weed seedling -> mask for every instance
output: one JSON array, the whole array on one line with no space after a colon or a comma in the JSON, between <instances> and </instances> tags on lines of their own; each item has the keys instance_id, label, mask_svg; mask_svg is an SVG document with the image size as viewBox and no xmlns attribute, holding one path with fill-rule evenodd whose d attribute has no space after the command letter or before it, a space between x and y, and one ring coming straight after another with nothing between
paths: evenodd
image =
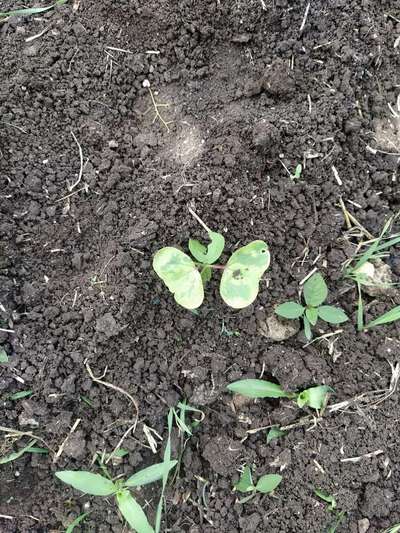
<instances>
[{"instance_id":1,"label":"weed seedling","mask_svg":"<svg viewBox=\"0 0 400 533\"><path fill-rule=\"evenodd\" d=\"M301 408L308 407L318 410L325 408L328 397L328 393L334 391L329 386L323 385L312 387L296 393L286 391L278 384L263 380L255 379L247 379L234 382L227 386L228 390L251 398L286 398L296 400L297 405Z\"/></svg>"},{"instance_id":2,"label":"weed seedling","mask_svg":"<svg viewBox=\"0 0 400 533\"><path fill-rule=\"evenodd\" d=\"M239 309L246 307L255 300L259 291L259 283L270 262L270 255L267 244L260 240L254 241L235 251L230 258L225 266L215 264L224 250L225 242L223 235L213 231L190 209L191 213L206 231L211 242L207 247L196 240L189 239L189 249L195 261L188 255L175 247L165 247L158 251L153 258L153 267L155 271L174 295L175 301L186 309L192 310L197 308L202 304L204 297L204 286L211 279L212 271L218 269L223 271L220 286L220 294L223 300L232 308Z\"/></svg>"},{"instance_id":3,"label":"weed seedling","mask_svg":"<svg viewBox=\"0 0 400 533\"><path fill-rule=\"evenodd\" d=\"M4 348L0 346L0 364L5 363L7 363L9 360L8 356Z\"/></svg>"},{"instance_id":4,"label":"weed seedling","mask_svg":"<svg viewBox=\"0 0 400 533\"><path fill-rule=\"evenodd\" d=\"M345 515L345 511L337 511L337 504L336 500L334 496L326 493L318 489L315 489L315 494L329 505L328 510L334 514L334 523L327 528L326 533L335 533L340 525L344 519Z\"/></svg>"},{"instance_id":5,"label":"weed seedling","mask_svg":"<svg viewBox=\"0 0 400 533\"><path fill-rule=\"evenodd\" d=\"M250 493L249 495L239 501L239 503L245 503L251 499L258 493L268 494L275 490L282 481L282 476L275 474L267 474L260 477L255 485L253 482L251 468L247 465L246 465L238 482L234 486L234 490L244 493Z\"/></svg>"},{"instance_id":6,"label":"weed seedling","mask_svg":"<svg viewBox=\"0 0 400 533\"><path fill-rule=\"evenodd\" d=\"M289 319L297 319L302 317L304 326L304 332L307 339L311 341L312 337L311 326L315 326L319 318L331 324L341 324L349 319L342 309L328 305L322 305L328 295L328 288L321 274L317 272L310 277L304 284L303 289L303 295L305 302L305 306L297 302L291 301L278 305L275 309L275 313L284 318Z\"/></svg>"},{"instance_id":7,"label":"weed seedling","mask_svg":"<svg viewBox=\"0 0 400 533\"><path fill-rule=\"evenodd\" d=\"M18 9L7 12L0 12L0 23L2 18L7 18L13 16L25 16L39 14L46 12L58 6L65 4L68 0L57 0L55 3L49 6L45 7L26 8Z\"/></svg>"}]
</instances>

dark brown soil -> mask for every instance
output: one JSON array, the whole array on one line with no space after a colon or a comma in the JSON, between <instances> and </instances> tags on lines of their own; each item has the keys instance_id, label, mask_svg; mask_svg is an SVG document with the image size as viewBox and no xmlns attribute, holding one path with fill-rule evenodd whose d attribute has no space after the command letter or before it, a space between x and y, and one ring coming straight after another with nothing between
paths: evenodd
<instances>
[{"instance_id":1,"label":"dark brown soil","mask_svg":"<svg viewBox=\"0 0 400 533\"><path fill-rule=\"evenodd\" d=\"M58 469L91 469L95 451L112 451L132 420L133 407L122 394L92 382L83 363L87 360L96 376L107 370L105 380L127 390L139 403L140 420L134 437L130 435L122 446L131 452L112 470L116 476L162 460L148 449L143 424L166 436L167 409L183 397L204 411L206 417L186 446L179 477L169 489L163 531L199 533L218 532L321 532L331 524L334 517L314 494L315 487L334 495L347 517L337 531L357 533L369 522L368 533L376 533L400 521L399 392L375 408L341 410L267 445L264 430L245 438L247 429L293 422L305 414L284 401L258 401L235 409L225 384L244 377L272 376L294 389L325 382L336 390L332 403L389 386L392 365L399 361L398 324L358 334L352 321L346 324L334 347L341 355L334 361L325 343L305 347L302 334L275 346L260 335L257 323L279 302L297 296L298 282L316 265L328 280L331 298L355 318L355 293L341 282L341 267L349 252L339 198L370 232L377 236L385 220L399 209L398 157L369 151L367 145L389 152L400 152L399 136L386 127L399 92L399 4L393 0L313 0L304 27L300 32L307 3L284 0L119 0L81 0L40 16L10 19L0 24L0 327L16 331L0 335L11 362L0 370L1 426L34 432L56 451L78 418L82 420L55 464L52 455L28 454L0 468L0 515L1 532L60 532L86 507L93 511L81 531L120 532L124 529L111 501L81 496L54 479ZM264 239L271 247L272 263L254 306L237 313L222 305L214 279L198 315L177 307L151 267L152 254L166 243L185 247L189 236L202 234L187 209L189 202L212 229L226 232L227 252L253 239ZM274 495L239 504L232 487L244 462L254 465L255 475L281 471L284 480ZM153 119L145 78L167 108L160 108L171 131ZM400 302L395 296L388 301L368 299L367 319ZM146 494L148 514L153 518L160 487L155 485ZM300 180L293 183L278 158L293 172L297 164L307 161ZM81 168L73 131L83 150L84 170L80 183L69 194ZM29 389L35 393L28 399L9 401L9 394ZM382 450L377 454L354 463L341 460ZM16 6L11 0L2 0L1 11ZM397 275L399 260L393 255L391 264ZM16 450L28 442L25 437L14 443ZM343 185L337 183L332 167L336 168ZM46 29L42 37L25 41Z\"/></svg>"}]
</instances>

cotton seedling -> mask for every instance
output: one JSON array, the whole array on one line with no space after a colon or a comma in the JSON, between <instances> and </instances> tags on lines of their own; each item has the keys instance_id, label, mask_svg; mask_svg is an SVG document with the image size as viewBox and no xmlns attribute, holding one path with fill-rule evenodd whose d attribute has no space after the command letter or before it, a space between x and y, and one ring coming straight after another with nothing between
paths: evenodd
<instances>
[{"instance_id":1,"label":"cotton seedling","mask_svg":"<svg viewBox=\"0 0 400 533\"><path fill-rule=\"evenodd\" d=\"M270 255L267 244L258 239L235 251L225 265L215 265L224 250L225 242L223 235L213 231L202 221L194 211L189 210L206 231L211 243L206 247L198 241L193 239L189 239L189 250L195 260L185 253L177 248L168 246L159 250L153 258L153 268L174 296L176 302L185 308L191 310L197 309L204 301L204 287L211 278L212 273L215 269L223 271L220 285L220 294L225 303L236 310L249 306L256 298L259 291L259 283L270 262Z\"/></svg>"},{"instance_id":2,"label":"cotton seedling","mask_svg":"<svg viewBox=\"0 0 400 533\"><path fill-rule=\"evenodd\" d=\"M244 493L251 493L240 501L240 503L244 503L254 497L257 493L257 492L265 494L271 493L276 489L283 479L281 475L277 474L268 474L261 476L255 484L253 482L251 469L247 464L244 468L239 481L234 486L234 490Z\"/></svg>"},{"instance_id":3,"label":"cotton seedling","mask_svg":"<svg viewBox=\"0 0 400 533\"><path fill-rule=\"evenodd\" d=\"M387 287L387 284L378 284L373 280L375 268L374 262L387 257L390 248L400 243L400 233L396 233L392 235L386 236L392 225L396 217L391 217L385 224L378 238L372 240L367 243L364 243L367 247L363 253L358 253L345 264L344 269L344 278L349 279L356 284L358 293L357 310L357 330L361 331L367 328L391 322L400 318L400 311L396 311L387 317L383 315L378 323L374 320L365 327L364 324L364 306L362 296L362 286L372 286Z\"/></svg>"},{"instance_id":4,"label":"cotton seedling","mask_svg":"<svg viewBox=\"0 0 400 533\"><path fill-rule=\"evenodd\" d=\"M251 398L287 398L295 401L300 408L309 407L318 410L323 409L326 405L329 393L334 391L329 386L321 385L309 388L297 393L285 391L279 384L259 379L244 379L232 383L227 386L229 391Z\"/></svg>"},{"instance_id":5,"label":"cotton seedling","mask_svg":"<svg viewBox=\"0 0 400 533\"><path fill-rule=\"evenodd\" d=\"M275 313L280 316L287 319L297 319L301 317L303 320L305 337L309 340L312 340L312 334L311 327L317 324L319 318L331 324L341 324L349 319L342 309L329 305L322 305L328 295L328 288L321 274L317 272L310 277L304 284L303 289L303 294L305 306L298 302L291 301L278 305L275 309Z\"/></svg>"}]
</instances>

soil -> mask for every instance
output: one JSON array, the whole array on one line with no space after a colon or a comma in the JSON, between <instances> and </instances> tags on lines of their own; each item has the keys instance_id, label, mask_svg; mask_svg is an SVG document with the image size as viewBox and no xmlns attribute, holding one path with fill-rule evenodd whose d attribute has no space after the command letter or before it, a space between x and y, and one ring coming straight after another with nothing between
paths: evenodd
<instances>
[{"instance_id":1,"label":"soil","mask_svg":"<svg viewBox=\"0 0 400 533\"><path fill-rule=\"evenodd\" d=\"M342 278L342 263L354 252L357 234L349 237L339 201L375 236L400 206L398 178L400 143L394 112L398 114L400 9L395 0L313 0L303 25L307 2L284 0L162 0L74 1L42 15L10 18L0 24L0 342L11 360L0 368L1 425L40 436L51 451L48 455L26 454L0 469L0 528L2 532L61 532L80 512L91 510L80 531L126 532L111 500L82 496L53 477L61 469L99 471L92 461L96 451L113 451L136 414L125 394L92 381L85 365L134 397L139 407L139 424L122 444L130 453L111 469L114 475L127 474L162 459L162 443L153 454L143 429L152 428L165 439L168 408L185 398L206 415L187 443L178 476L168 488L162 530L176 533L297 532L320 533L334 523L334 515L314 493L315 487L334 495L345 518L336 531L377 533L400 521L399 392L374 407L363 404L325 414L317 424L306 423L267 445L265 429L248 435L248 429L293 423L306 415L287 400L234 401L224 386L240 378L265 376L295 390L324 382L335 389L331 404L390 386L393 366L399 361L399 323L358 334L355 327L356 293ZM226 234L226 257L237 246L259 238L269 243L272 260L255 303L242 311L229 310L219 299L217 275L208 288L204 305L195 314L178 307L151 267L152 254L165 244L186 247L189 236L205 237L186 207L190 204L209 226ZM299 283L315 266L324 274L330 289L330 298L351 316L329 352L327 341L307 345L301 332L280 344L267 339L258 327L276 304L297 296ZM244 463L253 465L255 479L266 472L281 472L284 480L272 496L260 496L241 504L232 488ZM367 321L400 302L397 293L385 299L365 296ZM156 483L138 495L153 522L160 489ZM1 456L29 443L25 435L11 444L2 430ZM146 79L152 88L167 126L155 119ZM400 258L395 252L387 261L398 283ZM12 401L9 395L24 390L34 391L30 397ZM299 162L304 166L300 179L290 178ZM2 0L1 11L15 7L15 1ZM80 159L78 142L83 152L83 175L79 175ZM54 455L70 433L59 458Z\"/></svg>"}]
</instances>

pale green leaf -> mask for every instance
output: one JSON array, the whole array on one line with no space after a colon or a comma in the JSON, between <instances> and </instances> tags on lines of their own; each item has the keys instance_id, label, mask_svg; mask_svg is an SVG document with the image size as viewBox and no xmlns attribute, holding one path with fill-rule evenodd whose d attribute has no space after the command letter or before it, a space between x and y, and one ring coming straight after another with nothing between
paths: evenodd
<instances>
[{"instance_id":1,"label":"pale green leaf","mask_svg":"<svg viewBox=\"0 0 400 533\"><path fill-rule=\"evenodd\" d=\"M84 513L80 515L67 527L65 533L73 533L73 531L77 525L79 525L86 517L90 513Z\"/></svg>"},{"instance_id":2,"label":"pale green leaf","mask_svg":"<svg viewBox=\"0 0 400 533\"><path fill-rule=\"evenodd\" d=\"M320 410L325 404L328 393L334 391L331 387L325 385L321 385L307 389L303 391L298 395L297 399L297 403L300 408L307 406L316 409Z\"/></svg>"},{"instance_id":3,"label":"pale green leaf","mask_svg":"<svg viewBox=\"0 0 400 533\"><path fill-rule=\"evenodd\" d=\"M211 243L206 247L198 241L193 239L189 239L189 249L191 253L196 260L204 264L212 264L219 259L224 249L225 245L225 241L224 236L216 232L210 231L208 233Z\"/></svg>"},{"instance_id":4,"label":"pale green leaf","mask_svg":"<svg viewBox=\"0 0 400 533\"><path fill-rule=\"evenodd\" d=\"M154 529L149 523L145 513L142 508L132 496L128 490L124 490L117 493L116 496L118 507L121 513L132 529L138 533L154 533Z\"/></svg>"},{"instance_id":5,"label":"pale green leaf","mask_svg":"<svg viewBox=\"0 0 400 533\"><path fill-rule=\"evenodd\" d=\"M283 390L281 386L278 384L263 380L255 379L244 379L232 383L227 386L228 390L251 398L276 398L285 397L290 398L294 395Z\"/></svg>"},{"instance_id":6,"label":"pale green leaf","mask_svg":"<svg viewBox=\"0 0 400 533\"><path fill-rule=\"evenodd\" d=\"M251 304L256 298L259 291L259 283L262 276L269 266L270 260L270 254L267 246L265 242L259 240L252 242L233 253L225 268L221 279L220 290L220 294L223 300L231 307L237 309L243 308Z\"/></svg>"},{"instance_id":7,"label":"pale green leaf","mask_svg":"<svg viewBox=\"0 0 400 533\"><path fill-rule=\"evenodd\" d=\"M311 340L312 338L312 333L310 323L307 317L305 316L303 317L304 329L304 333L307 340Z\"/></svg>"},{"instance_id":8,"label":"pale green leaf","mask_svg":"<svg viewBox=\"0 0 400 533\"><path fill-rule=\"evenodd\" d=\"M400 319L400 306L399 306L394 307L394 308L378 317L377 319L373 320L367 324L366 323L365 329L394 322Z\"/></svg>"},{"instance_id":9,"label":"pale green leaf","mask_svg":"<svg viewBox=\"0 0 400 533\"><path fill-rule=\"evenodd\" d=\"M9 360L8 356L4 348L0 347L0 364L3 363L7 363Z\"/></svg>"},{"instance_id":10,"label":"pale green leaf","mask_svg":"<svg viewBox=\"0 0 400 533\"><path fill-rule=\"evenodd\" d=\"M305 312L307 318L311 325L316 325L318 318L318 311L316 308L312 307L308 308L307 308Z\"/></svg>"},{"instance_id":11,"label":"pale green leaf","mask_svg":"<svg viewBox=\"0 0 400 533\"><path fill-rule=\"evenodd\" d=\"M23 398L31 396L33 393L33 391L31 390L27 390L25 391L21 391L10 395L8 398L10 400L17 401L15 400L23 399Z\"/></svg>"},{"instance_id":12,"label":"pale green leaf","mask_svg":"<svg viewBox=\"0 0 400 533\"><path fill-rule=\"evenodd\" d=\"M153 267L158 276L162 279L168 288L174 295L176 302L187 309L195 309L202 304L204 297L204 291L201 276L194 263L190 257L183 252L173 247L165 247L158 251L153 258Z\"/></svg>"},{"instance_id":13,"label":"pale green leaf","mask_svg":"<svg viewBox=\"0 0 400 533\"><path fill-rule=\"evenodd\" d=\"M21 449L16 452L13 452L5 456L1 457L0 458L0 464L5 464L13 461L17 459L26 453L28 453L30 449L37 441L36 439L30 442L27 446Z\"/></svg>"},{"instance_id":14,"label":"pale green leaf","mask_svg":"<svg viewBox=\"0 0 400 533\"><path fill-rule=\"evenodd\" d=\"M163 463L154 464L134 474L124 482L124 486L131 487L142 486L159 480L163 477L165 470L166 466L163 461ZM174 460L170 462L168 470L174 468L178 461Z\"/></svg>"},{"instance_id":15,"label":"pale green leaf","mask_svg":"<svg viewBox=\"0 0 400 533\"><path fill-rule=\"evenodd\" d=\"M258 481L256 485L256 490L265 494L271 492L276 489L282 480L282 476L278 474L268 474L261 477Z\"/></svg>"},{"instance_id":16,"label":"pale green leaf","mask_svg":"<svg viewBox=\"0 0 400 533\"><path fill-rule=\"evenodd\" d=\"M304 299L308 306L316 307L320 305L324 302L327 297L328 293L328 289L326 284L322 276L319 272L315 272L304 284L303 289Z\"/></svg>"},{"instance_id":17,"label":"pale green leaf","mask_svg":"<svg viewBox=\"0 0 400 533\"><path fill-rule=\"evenodd\" d=\"M297 302L286 302L279 305L275 308L275 313L282 317L289 319L296 319L302 316L304 312L305 308Z\"/></svg>"},{"instance_id":18,"label":"pale green leaf","mask_svg":"<svg viewBox=\"0 0 400 533\"><path fill-rule=\"evenodd\" d=\"M65 4L68 0L58 0L53 4L46 7L26 8L18 9L6 12L0 12L0 17L21 16L33 15L43 13L52 9L57 6Z\"/></svg>"},{"instance_id":19,"label":"pale green leaf","mask_svg":"<svg viewBox=\"0 0 400 533\"><path fill-rule=\"evenodd\" d=\"M211 267L207 266L204 266L201 270L201 277L204 288L211 279L212 275L212 271Z\"/></svg>"},{"instance_id":20,"label":"pale green leaf","mask_svg":"<svg viewBox=\"0 0 400 533\"><path fill-rule=\"evenodd\" d=\"M116 492L117 488L112 481L98 474L94 474L86 471L70 471L66 470L64 471L59 471L55 473L56 477L65 483L71 485L72 487L85 493L97 496L107 496Z\"/></svg>"},{"instance_id":21,"label":"pale green leaf","mask_svg":"<svg viewBox=\"0 0 400 533\"><path fill-rule=\"evenodd\" d=\"M268 444L272 441L287 434L287 432L283 431L277 426L273 427L268 431L268 432L266 440L267 444Z\"/></svg>"},{"instance_id":22,"label":"pale green leaf","mask_svg":"<svg viewBox=\"0 0 400 533\"><path fill-rule=\"evenodd\" d=\"M252 479L252 475L250 467L246 465L241 476L239 480L234 486L235 489L240 492L248 492L254 490L254 487Z\"/></svg>"},{"instance_id":23,"label":"pale green leaf","mask_svg":"<svg viewBox=\"0 0 400 533\"><path fill-rule=\"evenodd\" d=\"M348 320L347 316L343 310L333 306L325 305L318 308L318 314L321 319L329 323L334 324L339 324L344 322Z\"/></svg>"},{"instance_id":24,"label":"pale green leaf","mask_svg":"<svg viewBox=\"0 0 400 533\"><path fill-rule=\"evenodd\" d=\"M328 494L318 489L315 489L314 491L317 496L326 502L330 504L330 509L333 510L337 507L337 503L335 498L334 497L334 496Z\"/></svg>"}]
</instances>

